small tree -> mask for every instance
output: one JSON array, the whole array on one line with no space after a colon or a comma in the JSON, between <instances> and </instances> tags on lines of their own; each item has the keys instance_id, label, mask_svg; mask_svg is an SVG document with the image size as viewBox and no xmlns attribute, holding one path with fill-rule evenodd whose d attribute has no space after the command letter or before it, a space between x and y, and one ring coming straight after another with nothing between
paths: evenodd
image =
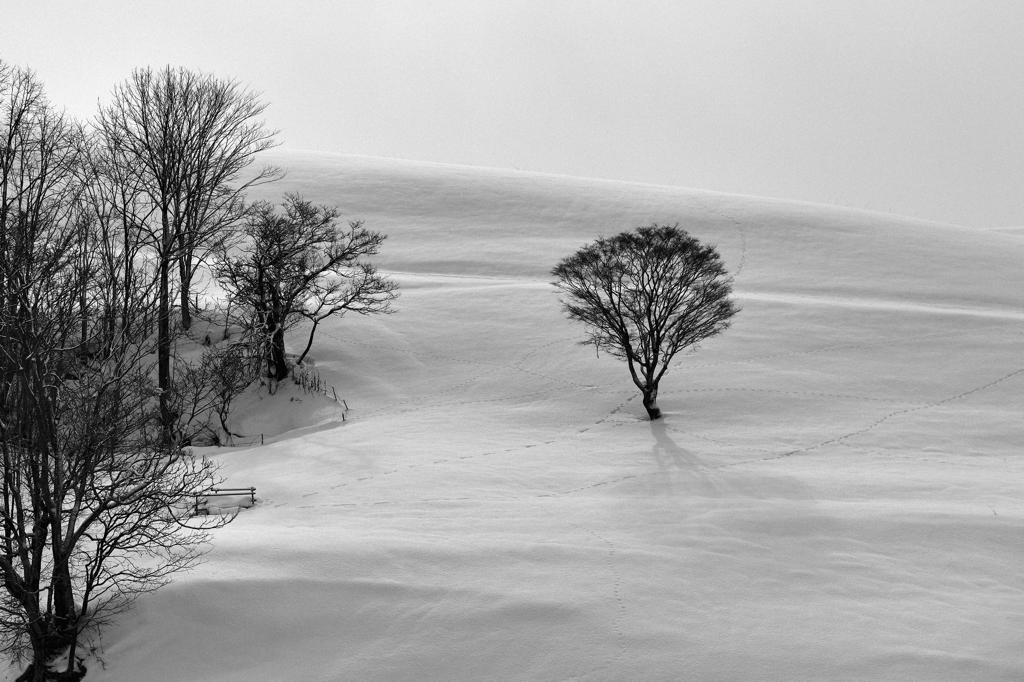
<instances>
[{"instance_id":1,"label":"small tree","mask_svg":"<svg viewBox=\"0 0 1024 682\"><path fill-rule=\"evenodd\" d=\"M244 346L240 344L234 344L224 347L214 346L204 351L202 363L205 368L212 396L212 409L217 415L227 443L232 443L234 435L230 430L227 423L232 403L257 377L258 369L254 369L253 364Z\"/></svg>"},{"instance_id":2,"label":"small tree","mask_svg":"<svg viewBox=\"0 0 1024 682\"><path fill-rule=\"evenodd\" d=\"M361 222L351 222L346 229L337 226L338 208L316 206L296 194L287 194L283 205L284 213L280 215L270 203L254 204L239 246L224 249L214 271L235 304L248 317L243 323L262 340L266 355L269 377L278 380L286 378L289 371L285 353L285 331L305 316L312 324L305 348L299 359L300 364L311 346L318 323L330 316L340 316L350 311L361 314L388 313L397 294L397 283L377 273L376 267L362 259L378 253L386 235L366 229Z\"/></svg>"},{"instance_id":3,"label":"small tree","mask_svg":"<svg viewBox=\"0 0 1024 682\"><path fill-rule=\"evenodd\" d=\"M227 424L233 401L247 389L259 375L258 363L251 361L249 349L243 344L238 343L222 346L211 346L205 349L198 361L191 362L180 360L175 370L175 381L170 402L172 410L178 419L175 430L176 441L185 444L197 444L199 437L213 438L217 442L231 444L233 436ZM211 420L216 414L224 435L222 440Z\"/></svg>"},{"instance_id":4,"label":"small tree","mask_svg":"<svg viewBox=\"0 0 1024 682\"><path fill-rule=\"evenodd\" d=\"M609 238L601 238L561 261L551 272L557 280L553 284L565 294L564 309L570 318L585 323L589 336L584 342L626 361L633 381L642 393L644 406L651 420L661 417L657 401L659 383L678 352L726 329L738 309L730 299L732 283L715 248L701 243L677 226L660 226L655 224Z\"/></svg>"}]
</instances>

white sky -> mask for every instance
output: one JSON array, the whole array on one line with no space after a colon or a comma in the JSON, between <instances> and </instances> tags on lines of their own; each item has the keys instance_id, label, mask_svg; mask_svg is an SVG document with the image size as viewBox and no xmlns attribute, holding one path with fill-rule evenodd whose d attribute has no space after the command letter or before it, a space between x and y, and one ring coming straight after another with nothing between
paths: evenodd
<instances>
[{"instance_id":1,"label":"white sky","mask_svg":"<svg viewBox=\"0 0 1024 682\"><path fill-rule=\"evenodd\" d=\"M1024 224L1024 2L992 0L706 0L644 1L462 0L373 2L165 1L157 2L5 2L0 8L0 59L35 69L55 102L84 117L136 66L184 65L235 78L262 92L271 105L266 117L288 147L604 177L834 203L981 226Z\"/></svg>"}]
</instances>

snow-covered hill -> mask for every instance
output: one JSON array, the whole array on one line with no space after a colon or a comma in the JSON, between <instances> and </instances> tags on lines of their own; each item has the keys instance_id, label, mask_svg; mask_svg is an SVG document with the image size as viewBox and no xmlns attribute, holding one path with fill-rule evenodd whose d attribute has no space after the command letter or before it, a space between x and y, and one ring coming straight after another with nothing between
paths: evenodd
<instances>
[{"instance_id":1,"label":"snow-covered hill","mask_svg":"<svg viewBox=\"0 0 1024 682\"><path fill-rule=\"evenodd\" d=\"M397 315L327 322L312 352L320 373L349 403L348 422L328 403L293 391L252 403L244 426L267 433L264 447L215 451L232 485L255 485L262 502L219 533L205 565L151 596L107 630L89 680L623 680L1024 679L1024 240L1012 231L966 229L828 207L661 187L321 154L276 152L272 159L290 172L266 197L296 190L390 235L379 261L403 286ZM675 223L718 246L735 278L741 311L732 329L680 361L662 383L663 422L648 423L622 364L577 345L583 331L564 320L547 274L555 262L588 240L651 222Z\"/></svg>"}]
</instances>

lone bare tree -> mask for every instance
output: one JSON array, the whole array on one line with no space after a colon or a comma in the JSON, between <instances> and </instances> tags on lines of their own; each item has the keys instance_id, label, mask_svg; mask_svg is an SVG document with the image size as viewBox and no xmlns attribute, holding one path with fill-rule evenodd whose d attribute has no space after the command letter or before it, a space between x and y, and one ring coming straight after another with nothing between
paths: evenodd
<instances>
[{"instance_id":1,"label":"lone bare tree","mask_svg":"<svg viewBox=\"0 0 1024 682\"><path fill-rule=\"evenodd\" d=\"M274 145L273 135L258 118L267 106L254 94L233 81L170 66L159 70L139 69L113 91L113 101L99 112L96 125L106 143L115 168L131 170L130 182L141 189L153 208L146 223L157 258L158 274L157 349L161 415L168 441L175 417L164 394L171 389L171 319L173 275L177 274L182 328L189 329L191 284L198 264L221 242L226 230L244 216L244 192L250 187L279 177L277 169L266 167L243 179L242 175L258 153Z\"/></svg>"},{"instance_id":2,"label":"lone bare tree","mask_svg":"<svg viewBox=\"0 0 1024 682\"><path fill-rule=\"evenodd\" d=\"M644 406L651 420L662 417L657 402L659 383L678 352L725 330L738 309L730 299L732 283L715 248L701 243L677 226L661 226L657 224L622 233L612 238L601 238L561 261L552 271L555 286L565 294L564 308L569 318L586 324L588 336L584 342L627 362L631 378L642 394Z\"/></svg>"},{"instance_id":3,"label":"lone bare tree","mask_svg":"<svg viewBox=\"0 0 1024 682\"><path fill-rule=\"evenodd\" d=\"M318 324L328 317L353 312L360 314L388 313L397 294L397 283L379 274L365 258L377 254L386 235L364 228L361 222L350 222L346 229L337 225L339 210L335 208L315 205L296 194L287 194L281 214L269 203L256 203L245 226L242 242L231 250L225 249L215 267L215 274L247 319L245 323L265 342L268 376L278 380L288 377L289 369L285 353L285 331L303 317L310 320L311 327L305 348L298 360L300 364L310 349Z\"/></svg>"}]
</instances>

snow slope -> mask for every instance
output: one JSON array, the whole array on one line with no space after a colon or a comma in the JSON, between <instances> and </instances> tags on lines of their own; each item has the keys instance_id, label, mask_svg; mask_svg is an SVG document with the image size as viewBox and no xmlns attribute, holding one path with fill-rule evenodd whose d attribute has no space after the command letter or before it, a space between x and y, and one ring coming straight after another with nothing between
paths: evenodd
<instances>
[{"instance_id":1,"label":"snow slope","mask_svg":"<svg viewBox=\"0 0 1024 682\"><path fill-rule=\"evenodd\" d=\"M299 191L389 234L380 262L403 286L397 315L327 323L313 349L317 368L352 407L344 423L333 405L293 390L254 402L243 426L268 435L264 447L214 451L232 485L255 485L262 502L219 533L206 564L140 603L105 633L89 680L621 680L1024 679L1024 241L1015 232L968 229L826 207L671 188L311 153L275 152L290 176L266 194ZM583 332L564 319L546 274L556 261L590 239L652 222L675 223L718 246L735 277L741 312L731 330L678 362L663 382L664 421L648 423L622 364L577 345Z\"/></svg>"}]
</instances>

